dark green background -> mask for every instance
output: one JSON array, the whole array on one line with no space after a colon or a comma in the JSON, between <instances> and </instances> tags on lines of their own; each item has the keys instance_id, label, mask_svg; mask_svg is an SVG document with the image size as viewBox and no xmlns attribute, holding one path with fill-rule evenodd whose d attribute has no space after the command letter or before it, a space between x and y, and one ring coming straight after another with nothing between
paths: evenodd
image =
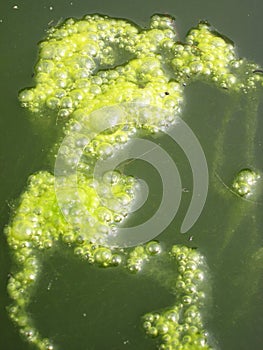
<instances>
[{"instance_id":1,"label":"dark green background","mask_svg":"<svg viewBox=\"0 0 263 350\"><path fill-rule=\"evenodd\" d=\"M129 19L146 28L153 13L170 14L176 16L178 29L182 42L187 31L201 20L208 20L216 29L232 39L236 43L239 54L263 65L262 35L263 31L263 3L259 0L214 0L141 1L100 0L66 1L18 0L0 2L0 148L0 209L1 231L8 221L11 207L25 186L28 176L37 170L50 168L46 157L52 138L52 131L36 127L31 124L26 111L19 106L17 96L19 89L33 84L32 75L37 55L37 42L44 38L46 29L68 17L81 17L85 14L96 12ZM141 326L140 316L146 312L167 306L172 303L172 296L154 281L144 276L131 276L120 270L104 270L88 266L74 258L68 250L49 257L44 265L42 277L31 307L36 322L43 334L53 337L63 350L154 349L156 344L144 336ZM207 327L215 337L220 350L262 350L262 291L253 292L260 275L258 268L248 269L249 256L262 245L262 205L253 205L235 213L243 216L242 224L235 229L234 238L223 253L219 254L225 232L233 226L229 217L239 208L238 199L232 196L220 197L215 188L215 175L210 173L211 184L208 198L203 214L192 230L185 237L177 233L189 198L186 198L175 220L160 238L168 246L173 243L188 243L189 236L193 235L193 242L207 257L211 276L212 294ZM222 93L201 84L195 84L186 90L186 105L183 116L199 138L206 154L210 172L213 167L213 162L218 151L215 141L222 131L221 120L229 108L233 115L240 113L239 119L230 125L225 143L227 157L218 171L226 182L242 167L253 166L262 171L262 107L258 114L259 122L255 140L247 140L243 130L249 117L249 112L242 112L243 101L235 109L234 100ZM11 350L29 349L29 345L21 340L16 329L8 319L5 308L10 302L6 293L7 275L11 267L11 259L3 234L0 237L0 349ZM178 154L177 163L186 188L192 182L183 155ZM250 142L255 142L256 154L251 164L247 164L247 160L242 152ZM169 142L163 138L163 143L169 149ZM258 287L262 290L262 279Z\"/></svg>"}]
</instances>

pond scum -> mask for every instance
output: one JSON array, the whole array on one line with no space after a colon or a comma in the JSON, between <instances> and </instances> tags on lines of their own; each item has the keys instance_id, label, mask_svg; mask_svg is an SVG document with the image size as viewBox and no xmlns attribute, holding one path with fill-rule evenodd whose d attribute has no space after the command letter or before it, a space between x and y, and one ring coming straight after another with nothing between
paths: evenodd
<instances>
[{"instance_id":1,"label":"pond scum","mask_svg":"<svg viewBox=\"0 0 263 350\"><path fill-rule=\"evenodd\" d=\"M74 248L74 253L89 263L104 267L121 266L133 273L140 271L153 259L165 255L177 268L177 275L173 289L175 303L164 310L143 315L143 327L149 336L156 337L158 349L214 349L209 332L205 329L202 311L205 306L208 268L203 255L196 249L176 244L164 252L161 244L155 240L128 250L106 247L95 242L92 237L118 231L118 225L128 216L139 186L136 179L115 171L105 174L102 180L94 180L92 174L96 160L111 157L119 148L123 148L139 130L147 135L166 130L173 125L181 114L184 101L184 87L197 80L205 81L221 89L239 94L250 94L262 87L262 72L256 64L238 58L233 43L216 32L209 24L204 22L189 31L184 43L178 41L173 17L155 15L151 18L149 29L142 29L129 21L97 15L87 15L81 20L67 19L63 24L48 31L46 39L39 44L39 57L35 69L35 87L20 91L19 98L22 106L27 108L43 121L51 109L55 118L63 121L55 127L63 129L51 154L56 153L62 139L72 131L78 121L86 121L84 127L72 142L84 148L84 157L78 165L78 181L76 185L81 191L81 199L86 211L80 213L75 198L68 198L62 209L58 206L54 184L54 175L44 170L32 175L8 226L5 232L15 263L8 282L8 291L13 302L7 311L25 339L39 349L54 349L60 346L40 334L28 312L28 308L41 271L41 255L61 241ZM127 113L127 119L111 129L92 138L92 122L88 118L91 113L104 107L135 102L137 105L158 107L168 112L164 115L143 114L143 118L137 118L135 113ZM247 196L259 177L253 170L246 169L245 176L237 176L233 188L237 195ZM75 161L75 155L69 146L61 151L69 168ZM85 231L77 219L88 212ZM74 220L70 223L64 218L67 212ZM70 182L70 176L64 180Z\"/></svg>"}]
</instances>

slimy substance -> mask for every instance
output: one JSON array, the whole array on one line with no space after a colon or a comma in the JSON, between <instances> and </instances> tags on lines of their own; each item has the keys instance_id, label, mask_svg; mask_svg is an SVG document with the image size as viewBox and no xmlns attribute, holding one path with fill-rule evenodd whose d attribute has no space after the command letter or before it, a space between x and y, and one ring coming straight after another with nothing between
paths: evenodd
<instances>
[{"instance_id":1,"label":"slimy substance","mask_svg":"<svg viewBox=\"0 0 263 350\"><path fill-rule=\"evenodd\" d=\"M153 15L148 29L143 30L134 24L124 20L95 15L89 15L80 20L68 19L60 27L49 29L46 39L39 44L39 56L35 71L35 86L19 93L20 103L44 121L51 111L60 122L56 127L62 130L52 152L56 153L64 137L69 135L74 128L79 128L79 139L72 138L72 143L77 144L82 156L77 166L78 177L73 188L70 170L76 166L77 156L69 144L60 150L70 173L63 179L65 187L70 187L72 197L67 194L62 212L57 202L54 174L44 171L32 175L6 230L7 239L16 264L8 282L8 292L14 303L9 308L10 316L24 337L38 349L54 349L55 345L38 332L28 312L28 307L41 270L40 254L62 241L74 249L74 253L89 263L104 267L117 266L125 268L132 273L143 272L143 267L158 255L162 254L162 245L155 241L126 250L112 249L98 244L95 238L98 233L106 235L113 231L118 235L118 225L128 217L137 193L140 189L136 179L115 171L105 174L102 179L93 179L93 171L97 160L109 158L128 143L130 139L141 132L145 134L157 134L174 125L182 110L184 102L184 86L198 79L223 89L244 94L262 85L262 76L254 72L261 67L238 58L232 43L213 30L207 23L201 23L189 32L184 43L178 41L172 17ZM150 313L144 317L143 327L149 335L161 337L160 349L212 349L207 331L205 330L201 312L206 300L203 285L207 271L203 256L197 250L176 245L169 250L171 259L178 267L178 278L174 289L175 303L168 309L154 314ZM104 116L111 126L99 134L95 132L103 127L104 118L89 118L92 112L111 106L123 105L128 103L143 107L126 114L125 120L118 120L118 113ZM147 114L147 106L154 106L167 112L163 114ZM76 192L84 205L84 212L79 212L73 198ZM85 228L77 223L88 212ZM68 213L74 222L68 222L65 218Z\"/></svg>"}]
</instances>

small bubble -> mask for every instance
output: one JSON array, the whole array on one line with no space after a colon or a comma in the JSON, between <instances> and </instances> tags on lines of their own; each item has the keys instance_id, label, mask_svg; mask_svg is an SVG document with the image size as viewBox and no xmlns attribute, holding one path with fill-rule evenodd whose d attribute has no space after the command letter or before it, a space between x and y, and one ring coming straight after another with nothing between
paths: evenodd
<instances>
[{"instance_id":1,"label":"small bubble","mask_svg":"<svg viewBox=\"0 0 263 350\"><path fill-rule=\"evenodd\" d=\"M252 194L254 189L257 184L259 179L260 179L260 175L254 171L250 169L243 169L239 171L239 172L236 176L233 182L232 187L235 192L236 193L242 197L248 197Z\"/></svg>"},{"instance_id":2,"label":"small bubble","mask_svg":"<svg viewBox=\"0 0 263 350\"><path fill-rule=\"evenodd\" d=\"M122 262L122 258L121 256L117 254L113 254L111 260L112 264L116 266L120 265Z\"/></svg>"},{"instance_id":3,"label":"small bubble","mask_svg":"<svg viewBox=\"0 0 263 350\"><path fill-rule=\"evenodd\" d=\"M158 335L158 331L156 327L152 327L147 330L147 334L148 334L153 337L157 337Z\"/></svg>"},{"instance_id":4,"label":"small bubble","mask_svg":"<svg viewBox=\"0 0 263 350\"><path fill-rule=\"evenodd\" d=\"M182 303L185 305L190 305L192 302L192 298L190 296L186 295L182 297Z\"/></svg>"},{"instance_id":5,"label":"small bubble","mask_svg":"<svg viewBox=\"0 0 263 350\"><path fill-rule=\"evenodd\" d=\"M34 100L34 95L33 91L26 89L22 91L21 91L19 95L19 97L20 101L26 103L30 102Z\"/></svg>"},{"instance_id":6,"label":"small bubble","mask_svg":"<svg viewBox=\"0 0 263 350\"><path fill-rule=\"evenodd\" d=\"M46 103L47 104L47 108L48 107L53 110L54 110L60 107L60 100L58 98L52 97L48 99Z\"/></svg>"},{"instance_id":7,"label":"small bubble","mask_svg":"<svg viewBox=\"0 0 263 350\"><path fill-rule=\"evenodd\" d=\"M152 323L154 322L154 315L151 313L147 313L149 314L145 314L143 317L144 320L149 322Z\"/></svg>"},{"instance_id":8,"label":"small bubble","mask_svg":"<svg viewBox=\"0 0 263 350\"><path fill-rule=\"evenodd\" d=\"M153 242L148 242L146 246L146 250L148 254L152 255L156 255L160 253L161 253L161 245L156 241L151 241Z\"/></svg>"},{"instance_id":9,"label":"small bubble","mask_svg":"<svg viewBox=\"0 0 263 350\"><path fill-rule=\"evenodd\" d=\"M151 322L147 321L146 320L143 324L143 328L147 331L150 329L152 325Z\"/></svg>"},{"instance_id":10,"label":"small bubble","mask_svg":"<svg viewBox=\"0 0 263 350\"><path fill-rule=\"evenodd\" d=\"M103 181L106 183L110 184L115 185L119 182L121 176L119 172L115 171L107 171L109 172L104 173L103 177Z\"/></svg>"},{"instance_id":11,"label":"small bubble","mask_svg":"<svg viewBox=\"0 0 263 350\"><path fill-rule=\"evenodd\" d=\"M142 269L142 268L140 264L131 264L128 266L128 270L132 273L136 273L141 271Z\"/></svg>"},{"instance_id":12,"label":"small bubble","mask_svg":"<svg viewBox=\"0 0 263 350\"><path fill-rule=\"evenodd\" d=\"M98 248L95 252L94 257L96 262L105 266L111 261L112 255L110 249L106 248Z\"/></svg>"},{"instance_id":13,"label":"small bubble","mask_svg":"<svg viewBox=\"0 0 263 350\"><path fill-rule=\"evenodd\" d=\"M192 340L191 336L187 335L185 335L182 340L183 345L184 344L191 343L192 341Z\"/></svg>"},{"instance_id":14,"label":"small bubble","mask_svg":"<svg viewBox=\"0 0 263 350\"><path fill-rule=\"evenodd\" d=\"M113 147L108 143L103 143L97 148L98 152L98 155L103 159L105 159L113 155Z\"/></svg>"},{"instance_id":15,"label":"small bubble","mask_svg":"<svg viewBox=\"0 0 263 350\"><path fill-rule=\"evenodd\" d=\"M61 102L61 107L64 108L72 108L73 106L72 99L69 97L64 97L63 99L62 97L60 104Z\"/></svg>"},{"instance_id":16,"label":"small bubble","mask_svg":"<svg viewBox=\"0 0 263 350\"><path fill-rule=\"evenodd\" d=\"M58 116L63 119L68 118L71 113L69 109L60 109L58 113Z\"/></svg>"},{"instance_id":17,"label":"small bubble","mask_svg":"<svg viewBox=\"0 0 263 350\"><path fill-rule=\"evenodd\" d=\"M156 326L158 333L159 334L165 334L169 331L169 327L167 323L162 322L158 322Z\"/></svg>"}]
</instances>

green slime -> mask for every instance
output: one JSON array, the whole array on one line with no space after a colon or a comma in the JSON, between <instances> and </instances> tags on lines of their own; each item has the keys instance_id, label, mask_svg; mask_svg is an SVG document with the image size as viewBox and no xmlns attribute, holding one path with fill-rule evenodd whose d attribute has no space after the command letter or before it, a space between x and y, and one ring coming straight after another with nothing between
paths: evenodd
<instances>
[{"instance_id":1,"label":"green slime","mask_svg":"<svg viewBox=\"0 0 263 350\"><path fill-rule=\"evenodd\" d=\"M196 250L185 246L175 245L168 251L163 251L161 244L155 241L130 249L112 249L99 245L91 239L98 233L109 233L112 228L118 229L119 223L124 221L136 196L136 180L117 171L106 174L102 181L95 182L91 175L96 160L110 157L120 147L124 147L136 133L155 134L174 125L182 110L184 99L183 91L185 86L197 80L213 84L217 87L238 94L252 94L262 86L262 77L260 69L257 65L237 57L233 43L215 31L206 22L189 31L184 44L177 40L174 17L155 15L151 18L149 29L143 30L131 22L97 15L89 15L80 20L68 19L60 26L49 30L46 39L39 44L39 57L35 70L35 87L23 90L19 96L22 106L35 113L42 122L52 113L62 126L52 154L56 154L62 138L69 134L79 120L87 119L87 129L94 127L88 118L91 113L104 107L134 102L143 106L155 106L167 111L167 115L136 121L133 114L128 115L126 121L90 140L84 151L84 156L78 166L78 186L81 190L81 198L90 215L88 234L83 234L82 229L66 221L62 211L71 210L71 217L81 216L74 209L76 203L69 198L68 206L61 211L58 205L54 185L54 175L45 171L32 175L6 230L7 239L16 264L8 282L8 292L14 303L9 307L9 314L27 341L35 345L37 349L55 349L51 340L43 337L36 328L28 312L28 307L41 270L41 253L57 245L60 240L74 249L74 253L89 263L104 267L121 266L133 273L140 271L156 257L174 262L177 269L177 276L168 288L175 297L175 303L165 310L148 314L143 317L143 326L147 334L159 339L159 349L212 349L209 334L204 328L202 313L207 297L207 268L204 257ZM251 187L259 178L258 174L247 168L245 175L235 177L232 190L244 197L251 192ZM217 143L219 147L213 170L217 173L223 161L223 139L220 135ZM65 160L69 165L75 161L71 148L63 150ZM104 201L98 193L106 188L107 193L112 193ZM113 200L118 204L114 209L108 203ZM223 123L227 124L230 117L226 116ZM262 256L261 250L255 257ZM81 139L72 141L81 143Z\"/></svg>"}]
</instances>

